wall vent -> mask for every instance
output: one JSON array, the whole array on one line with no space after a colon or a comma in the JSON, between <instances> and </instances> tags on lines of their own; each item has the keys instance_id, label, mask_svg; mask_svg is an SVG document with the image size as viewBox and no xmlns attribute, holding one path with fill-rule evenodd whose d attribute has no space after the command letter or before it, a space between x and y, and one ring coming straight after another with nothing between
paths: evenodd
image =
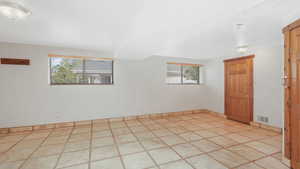
<instances>
[{"instance_id":1,"label":"wall vent","mask_svg":"<svg viewBox=\"0 0 300 169\"><path fill-rule=\"evenodd\" d=\"M257 116L257 120L261 122L268 123L269 121L269 117L263 116Z\"/></svg>"}]
</instances>

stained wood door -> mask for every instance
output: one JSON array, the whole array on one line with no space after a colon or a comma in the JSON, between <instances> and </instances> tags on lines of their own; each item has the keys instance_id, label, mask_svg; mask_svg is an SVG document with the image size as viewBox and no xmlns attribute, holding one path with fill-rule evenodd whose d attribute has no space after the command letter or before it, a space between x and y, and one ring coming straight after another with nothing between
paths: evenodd
<instances>
[{"instance_id":1,"label":"stained wood door","mask_svg":"<svg viewBox=\"0 0 300 169\"><path fill-rule=\"evenodd\" d=\"M291 50L290 59L290 64L291 68L290 77L291 103L290 108L291 106L291 142L292 168L296 169L300 169L300 27L299 27L292 30L290 36L290 46Z\"/></svg>"},{"instance_id":2,"label":"stained wood door","mask_svg":"<svg viewBox=\"0 0 300 169\"><path fill-rule=\"evenodd\" d=\"M224 60L225 66L225 114L227 118L245 123L250 123L253 119L253 59L254 55L250 56L244 57L234 59Z\"/></svg>"}]
</instances>

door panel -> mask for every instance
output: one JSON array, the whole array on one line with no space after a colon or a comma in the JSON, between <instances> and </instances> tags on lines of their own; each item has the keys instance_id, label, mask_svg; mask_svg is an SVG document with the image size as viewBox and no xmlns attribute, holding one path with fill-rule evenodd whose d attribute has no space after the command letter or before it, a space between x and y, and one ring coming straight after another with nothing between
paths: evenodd
<instances>
[{"instance_id":1,"label":"door panel","mask_svg":"<svg viewBox=\"0 0 300 169\"><path fill-rule=\"evenodd\" d=\"M292 167L295 169L300 169L300 28L297 28L291 31L291 63L291 74L290 76L291 84L290 88L291 92L291 132L292 130L291 139L291 147L292 158L291 156L292 163Z\"/></svg>"},{"instance_id":2,"label":"door panel","mask_svg":"<svg viewBox=\"0 0 300 169\"><path fill-rule=\"evenodd\" d=\"M247 56L249 57L244 57L236 59L228 60L224 60L225 66L225 112L226 116L230 119L235 120L246 123L250 123L252 120L253 100L253 86L252 82L253 74L252 70L253 68L253 63L252 58L255 56Z\"/></svg>"}]
</instances>

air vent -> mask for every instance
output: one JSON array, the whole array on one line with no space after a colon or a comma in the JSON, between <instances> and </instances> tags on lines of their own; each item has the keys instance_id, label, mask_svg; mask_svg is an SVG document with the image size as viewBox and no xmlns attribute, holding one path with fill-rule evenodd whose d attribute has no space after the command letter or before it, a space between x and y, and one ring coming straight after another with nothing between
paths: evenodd
<instances>
[{"instance_id":1,"label":"air vent","mask_svg":"<svg viewBox=\"0 0 300 169\"><path fill-rule=\"evenodd\" d=\"M257 116L257 120L261 122L268 123L269 122L269 118L265 116Z\"/></svg>"}]
</instances>

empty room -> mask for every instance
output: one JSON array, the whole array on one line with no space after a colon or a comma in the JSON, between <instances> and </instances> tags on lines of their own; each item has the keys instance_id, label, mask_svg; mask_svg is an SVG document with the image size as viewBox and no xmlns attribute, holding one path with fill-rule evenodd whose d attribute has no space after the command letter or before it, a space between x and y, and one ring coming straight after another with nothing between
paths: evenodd
<instances>
[{"instance_id":1,"label":"empty room","mask_svg":"<svg viewBox=\"0 0 300 169\"><path fill-rule=\"evenodd\" d=\"M300 169L300 0L113 0L0 0L0 169Z\"/></svg>"}]
</instances>

